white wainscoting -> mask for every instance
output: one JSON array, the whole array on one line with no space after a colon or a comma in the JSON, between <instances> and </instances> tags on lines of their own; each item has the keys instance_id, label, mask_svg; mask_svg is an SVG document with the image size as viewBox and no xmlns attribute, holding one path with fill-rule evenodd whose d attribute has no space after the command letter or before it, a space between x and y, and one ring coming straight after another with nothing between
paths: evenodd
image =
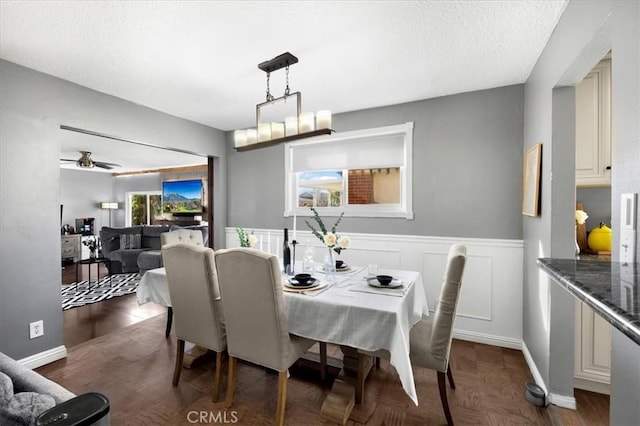
<instances>
[{"instance_id":1,"label":"white wainscoting","mask_svg":"<svg viewBox=\"0 0 640 426\"><path fill-rule=\"evenodd\" d=\"M343 251L339 258L352 265L377 264L380 269L388 268L419 271L422 275L429 306L432 312L436 304L442 283L447 253L451 245L457 243L467 246L467 260L455 327L454 338L522 350L523 240L513 240L416 236L377 234L348 234L352 242L348 250ZM260 249L260 240L264 251L268 251L270 241L271 253L281 256L283 230L256 229L244 228L249 232L253 231L259 240L254 248ZM301 263L307 242L315 248L315 260L320 262L328 250L309 231L297 231L296 260ZM239 247L239 242L235 228L226 228L226 247ZM276 240L281 244L276 248Z\"/></svg>"}]
</instances>

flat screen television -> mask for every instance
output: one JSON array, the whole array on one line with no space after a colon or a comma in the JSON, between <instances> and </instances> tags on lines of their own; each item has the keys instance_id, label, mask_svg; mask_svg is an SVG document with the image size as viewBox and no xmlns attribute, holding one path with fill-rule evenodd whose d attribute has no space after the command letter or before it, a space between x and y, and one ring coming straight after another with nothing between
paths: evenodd
<instances>
[{"instance_id":1,"label":"flat screen television","mask_svg":"<svg viewBox=\"0 0 640 426\"><path fill-rule=\"evenodd\" d=\"M203 212L202 205L202 180L198 179L196 180L164 181L162 185L162 204L164 213L181 214L199 214Z\"/></svg>"}]
</instances>

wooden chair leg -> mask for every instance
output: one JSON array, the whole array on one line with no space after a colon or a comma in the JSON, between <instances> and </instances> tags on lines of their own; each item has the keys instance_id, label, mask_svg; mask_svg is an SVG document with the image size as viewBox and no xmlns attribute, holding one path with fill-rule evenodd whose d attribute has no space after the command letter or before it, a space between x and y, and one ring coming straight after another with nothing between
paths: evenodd
<instances>
[{"instance_id":1,"label":"wooden chair leg","mask_svg":"<svg viewBox=\"0 0 640 426\"><path fill-rule=\"evenodd\" d=\"M181 339L177 339L177 345L176 360L174 369L173 382L173 386L177 386L181 373L184 356L185 341Z\"/></svg>"},{"instance_id":2,"label":"wooden chair leg","mask_svg":"<svg viewBox=\"0 0 640 426\"><path fill-rule=\"evenodd\" d=\"M216 361L214 377L213 401L214 402L218 401L221 385L221 378L222 362L223 352L221 351L216 353Z\"/></svg>"},{"instance_id":3,"label":"wooden chair leg","mask_svg":"<svg viewBox=\"0 0 640 426\"><path fill-rule=\"evenodd\" d=\"M446 391L446 382L445 373L439 371L437 372L439 389L442 405L444 410L448 425L453 425L453 422L449 408L448 403Z\"/></svg>"},{"instance_id":4,"label":"wooden chair leg","mask_svg":"<svg viewBox=\"0 0 640 426\"><path fill-rule=\"evenodd\" d=\"M237 359L229 354L228 367L228 375L226 399L225 400L224 407L227 408L231 407L233 400L235 385L236 375L236 371Z\"/></svg>"},{"instance_id":5,"label":"wooden chair leg","mask_svg":"<svg viewBox=\"0 0 640 426\"><path fill-rule=\"evenodd\" d=\"M279 426L284 425L284 418L286 402L287 394L287 378L288 372L287 370L279 372L278 385L277 407L276 414L276 419L275 424Z\"/></svg>"},{"instance_id":6,"label":"wooden chair leg","mask_svg":"<svg viewBox=\"0 0 640 426\"><path fill-rule=\"evenodd\" d=\"M326 344L325 342L321 342L319 343L320 355L320 377L322 381L326 380L327 376L327 349Z\"/></svg>"},{"instance_id":7,"label":"wooden chair leg","mask_svg":"<svg viewBox=\"0 0 640 426\"><path fill-rule=\"evenodd\" d=\"M171 330L172 324L173 312L172 307L168 307L167 316L167 321L166 326L165 337L169 337Z\"/></svg>"},{"instance_id":8,"label":"wooden chair leg","mask_svg":"<svg viewBox=\"0 0 640 426\"><path fill-rule=\"evenodd\" d=\"M452 371L450 363L448 363L447 371L447 375L451 389L455 389L455 385L452 373Z\"/></svg>"}]
</instances>

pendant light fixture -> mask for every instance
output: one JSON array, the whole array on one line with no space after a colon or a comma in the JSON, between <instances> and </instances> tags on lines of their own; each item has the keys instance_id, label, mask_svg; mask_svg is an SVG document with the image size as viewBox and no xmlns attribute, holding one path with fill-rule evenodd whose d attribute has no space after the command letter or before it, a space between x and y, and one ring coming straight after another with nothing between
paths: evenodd
<instances>
[{"instance_id":1,"label":"pendant light fixture","mask_svg":"<svg viewBox=\"0 0 640 426\"><path fill-rule=\"evenodd\" d=\"M327 110L321 110L316 113L310 112L302 112L301 99L301 91L290 93L289 82L289 66L298 62L298 58L290 53L286 52L270 60L258 64L258 68L266 73L266 101L256 105L256 127L234 131L235 150L244 151L271 146L276 144L314 136L331 134L331 112ZM286 70L286 84L283 96L275 99L271 92L270 83L271 72L282 69ZM291 107L292 114L281 117L281 121L264 120L263 114L266 109L278 106L295 106L295 111Z\"/></svg>"}]
</instances>

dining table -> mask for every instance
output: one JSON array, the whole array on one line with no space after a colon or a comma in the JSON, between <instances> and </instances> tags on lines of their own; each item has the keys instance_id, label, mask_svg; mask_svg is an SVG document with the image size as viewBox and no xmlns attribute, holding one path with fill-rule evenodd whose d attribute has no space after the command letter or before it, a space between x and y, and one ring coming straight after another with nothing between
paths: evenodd
<instances>
[{"instance_id":1,"label":"dining table","mask_svg":"<svg viewBox=\"0 0 640 426\"><path fill-rule=\"evenodd\" d=\"M366 267L348 265L335 273L325 274L321 264L317 264L311 273L316 280L314 287L306 288L292 285L291 278L283 273L283 289L287 313L289 332L296 335L323 342L339 345L343 353L344 380L335 380L330 394L325 400L321 412L325 418L342 423L348 418L354 403L360 403L364 397L364 380L372 365L372 359L363 367L367 354L382 350L388 351L391 365L395 368L405 392L414 404L418 402L409 352L410 344L409 338L411 328L424 317L429 315L428 305L421 274L415 271L388 269L381 268L377 273L394 276L394 285L385 287L369 275ZM169 307L171 303L164 268L148 270L143 276L137 291L138 304L153 302Z\"/></svg>"}]
</instances>

